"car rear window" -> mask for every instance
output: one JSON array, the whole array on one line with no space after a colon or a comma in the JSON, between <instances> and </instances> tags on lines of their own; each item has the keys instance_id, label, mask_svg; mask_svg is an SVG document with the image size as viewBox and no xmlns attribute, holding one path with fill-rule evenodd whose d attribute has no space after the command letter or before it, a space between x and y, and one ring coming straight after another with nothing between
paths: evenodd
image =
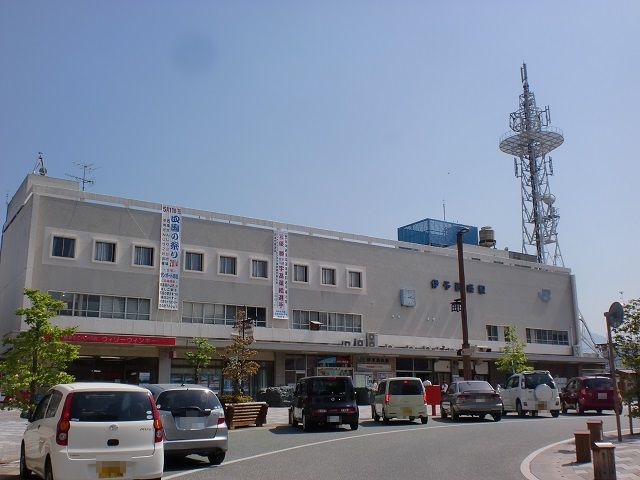
<instances>
[{"instance_id":1,"label":"car rear window","mask_svg":"<svg viewBox=\"0 0 640 480\"><path fill-rule=\"evenodd\" d=\"M493 388L488 382L482 381L470 381L466 382L459 382L459 392L494 392Z\"/></svg>"},{"instance_id":2,"label":"car rear window","mask_svg":"<svg viewBox=\"0 0 640 480\"><path fill-rule=\"evenodd\" d=\"M389 394L394 395L423 395L422 384L419 380L415 380L394 380L389 382Z\"/></svg>"},{"instance_id":3,"label":"car rear window","mask_svg":"<svg viewBox=\"0 0 640 480\"><path fill-rule=\"evenodd\" d=\"M535 389L539 385L545 384L554 389L557 388L553 380L553 379L549 373L530 373L524 375L525 385L525 389Z\"/></svg>"},{"instance_id":4,"label":"car rear window","mask_svg":"<svg viewBox=\"0 0 640 480\"><path fill-rule=\"evenodd\" d=\"M196 407L201 410L207 409L212 410L221 406L219 401L213 392L209 390L192 389L194 390L171 390L163 392L159 394L156 402L159 410L170 411L182 408Z\"/></svg>"},{"instance_id":5,"label":"car rear window","mask_svg":"<svg viewBox=\"0 0 640 480\"><path fill-rule=\"evenodd\" d=\"M583 380L583 384L585 388L612 388L613 384L612 380L608 378L593 378L591 379L587 379Z\"/></svg>"},{"instance_id":6,"label":"car rear window","mask_svg":"<svg viewBox=\"0 0 640 480\"><path fill-rule=\"evenodd\" d=\"M80 422L101 422L146 420L152 418L151 404L148 393L142 392L113 391L89 391L85 392L73 392L70 408L70 420Z\"/></svg>"},{"instance_id":7,"label":"car rear window","mask_svg":"<svg viewBox=\"0 0 640 480\"><path fill-rule=\"evenodd\" d=\"M323 395L343 395L348 394L351 390L351 386L350 382L343 378L329 378L325 379L312 379L309 383L308 391L310 394Z\"/></svg>"}]
</instances>

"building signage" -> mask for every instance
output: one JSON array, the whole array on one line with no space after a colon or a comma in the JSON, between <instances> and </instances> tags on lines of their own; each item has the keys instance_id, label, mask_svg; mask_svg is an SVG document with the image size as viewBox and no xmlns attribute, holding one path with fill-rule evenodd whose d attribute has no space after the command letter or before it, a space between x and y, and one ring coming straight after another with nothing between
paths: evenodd
<instances>
[{"instance_id":1,"label":"building signage","mask_svg":"<svg viewBox=\"0 0 640 480\"><path fill-rule=\"evenodd\" d=\"M181 210L180 208L162 205L162 217L161 232L159 294L158 309L171 310L179 310L179 286L181 241L182 221Z\"/></svg>"},{"instance_id":2,"label":"building signage","mask_svg":"<svg viewBox=\"0 0 640 480\"><path fill-rule=\"evenodd\" d=\"M288 233L284 232L274 232L273 245L273 318L278 319L288 319L288 277L289 273L288 264Z\"/></svg>"},{"instance_id":3,"label":"building signage","mask_svg":"<svg viewBox=\"0 0 640 480\"><path fill-rule=\"evenodd\" d=\"M130 335L95 334L91 333L76 333L71 335L63 337L64 340L72 342L85 343L99 343L110 344L133 345L175 346L176 342L175 337L140 336Z\"/></svg>"},{"instance_id":4,"label":"building signage","mask_svg":"<svg viewBox=\"0 0 640 480\"><path fill-rule=\"evenodd\" d=\"M431 288L434 289L441 285L444 290L448 290L453 287L455 292L460 292L461 287L459 282L454 282L453 284L449 281L443 281L441 282L434 278L431 282ZM485 285L477 285L466 283L465 285L467 293L476 293L476 288L478 294L486 294L486 289Z\"/></svg>"}]
</instances>

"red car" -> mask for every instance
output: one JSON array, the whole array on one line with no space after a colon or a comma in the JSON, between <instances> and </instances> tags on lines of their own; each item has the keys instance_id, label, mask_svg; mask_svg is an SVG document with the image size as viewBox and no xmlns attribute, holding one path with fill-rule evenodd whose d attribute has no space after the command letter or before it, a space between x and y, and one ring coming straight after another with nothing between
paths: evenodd
<instances>
[{"instance_id":1,"label":"red car","mask_svg":"<svg viewBox=\"0 0 640 480\"><path fill-rule=\"evenodd\" d=\"M560 395L561 407L562 413L566 413L569 408L575 409L577 414L582 414L588 410L595 410L599 415L604 410L614 410L614 385L611 378L603 376L583 376L570 379L566 386L561 390Z\"/></svg>"}]
</instances>

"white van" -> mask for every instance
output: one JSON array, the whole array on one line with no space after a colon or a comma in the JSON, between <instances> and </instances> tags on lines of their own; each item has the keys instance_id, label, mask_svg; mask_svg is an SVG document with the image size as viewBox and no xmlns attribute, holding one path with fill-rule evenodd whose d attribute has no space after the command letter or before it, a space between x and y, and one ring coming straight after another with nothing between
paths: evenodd
<instances>
[{"instance_id":1,"label":"white van","mask_svg":"<svg viewBox=\"0 0 640 480\"><path fill-rule=\"evenodd\" d=\"M158 411L150 391L137 386L111 383L71 383L57 385L48 391L31 416L23 438L20 454L20 478L29 478L32 472L47 480L87 480L103 478L136 479L161 479L164 463L164 452L163 448L164 432Z\"/></svg>"},{"instance_id":2,"label":"white van","mask_svg":"<svg viewBox=\"0 0 640 480\"><path fill-rule=\"evenodd\" d=\"M372 417L377 423L381 417L386 424L391 418L414 420L419 417L422 424L428 423L428 409L426 401L426 393L421 379L414 377L396 377L382 380L378 386L372 406Z\"/></svg>"}]
</instances>

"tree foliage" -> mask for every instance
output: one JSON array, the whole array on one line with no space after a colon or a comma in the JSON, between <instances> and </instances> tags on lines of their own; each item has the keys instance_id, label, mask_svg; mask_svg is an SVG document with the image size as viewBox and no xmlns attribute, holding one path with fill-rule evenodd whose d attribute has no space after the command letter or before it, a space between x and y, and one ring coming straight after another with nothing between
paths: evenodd
<instances>
[{"instance_id":1,"label":"tree foliage","mask_svg":"<svg viewBox=\"0 0 640 480\"><path fill-rule=\"evenodd\" d=\"M532 366L528 365L526 356L524 350L526 343L518 338L516 328L515 326L506 326L504 331L506 344L503 348L503 352L499 359L494 362L498 371L505 372L512 374L521 372L525 370L533 370Z\"/></svg>"},{"instance_id":2,"label":"tree foliage","mask_svg":"<svg viewBox=\"0 0 640 480\"><path fill-rule=\"evenodd\" d=\"M619 327L613 330L613 341L614 347L623 367L632 371L632 376L624 382L621 391L624 401L631 404L631 417L640 417L640 411L637 403L633 404L632 401L640 399L640 299L633 299L624 305L624 321Z\"/></svg>"},{"instance_id":3,"label":"tree foliage","mask_svg":"<svg viewBox=\"0 0 640 480\"><path fill-rule=\"evenodd\" d=\"M249 378L258 372L260 365L252 359L256 356L258 352L248 347L253 343L253 338L248 329L250 325L246 318L246 311L239 309L237 313L237 320L234 326L237 332L233 334L231 346L226 347L222 356L225 362L223 373L227 378L231 379L232 385L232 396L231 401L242 401L246 399L244 387Z\"/></svg>"},{"instance_id":4,"label":"tree foliage","mask_svg":"<svg viewBox=\"0 0 640 480\"><path fill-rule=\"evenodd\" d=\"M16 315L25 316L25 322L30 328L12 337L6 337L2 343L10 348L0 366L1 378L0 376L1 389L10 399L3 407L31 410L35 408L37 395L45 393L47 389L54 385L73 381L74 377L66 372L68 365L78 356L79 346L68 343L62 339L76 332L77 327L61 328L48 321L58 314L64 303L54 299L49 295L34 289L25 289L24 293L29 299L32 306L16 309Z\"/></svg>"},{"instance_id":5,"label":"tree foliage","mask_svg":"<svg viewBox=\"0 0 640 480\"><path fill-rule=\"evenodd\" d=\"M210 364L212 357L215 353L216 347L209 343L208 339L200 337L192 338L195 346L195 350L186 352L185 356L190 365L194 368L195 384L200 384L201 370L203 368Z\"/></svg>"}]
</instances>

